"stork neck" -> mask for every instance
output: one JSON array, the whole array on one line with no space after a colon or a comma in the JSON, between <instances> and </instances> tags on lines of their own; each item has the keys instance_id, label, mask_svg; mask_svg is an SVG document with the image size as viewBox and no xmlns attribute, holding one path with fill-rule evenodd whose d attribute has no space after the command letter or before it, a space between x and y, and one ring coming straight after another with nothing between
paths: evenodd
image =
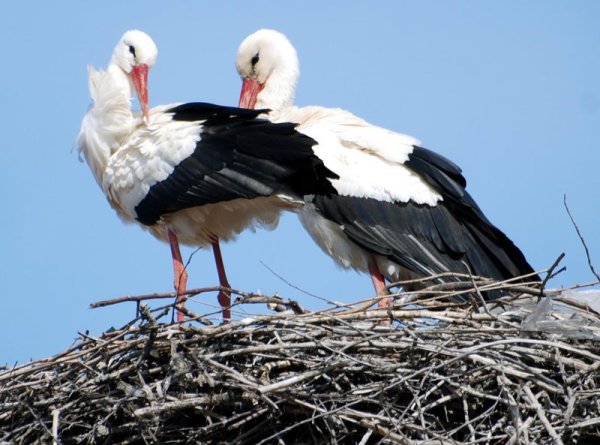
<instances>
[{"instance_id":1,"label":"stork neck","mask_svg":"<svg viewBox=\"0 0 600 445\"><path fill-rule=\"evenodd\" d=\"M258 94L257 99L256 108L269 108L275 110L293 105L298 77L296 72L288 70L275 70L266 80L264 89Z\"/></svg>"},{"instance_id":2,"label":"stork neck","mask_svg":"<svg viewBox=\"0 0 600 445\"><path fill-rule=\"evenodd\" d=\"M116 96L117 90L120 94L121 99L128 101L130 105L133 98L133 86L131 81L128 75L118 66L113 63L111 63L108 68L108 72L112 80L112 84L114 89L114 93Z\"/></svg>"},{"instance_id":3,"label":"stork neck","mask_svg":"<svg viewBox=\"0 0 600 445\"><path fill-rule=\"evenodd\" d=\"M93 103L83 120L78 139L80 153L83 154L97 181L101 187L105 168L108 164L111 155L118 150L139 121L131 112L132 88L127 75L117 66L111 64L106 71L97 71L90 67L89 72L89 85Z\"/></svg>"},{"instance_id":4,"label":"stork neck","mask_svg":"<svg viewBox=\"0 0 600 445\"><path fill-rule=\"evenodd\" d=\"M106 141L110 143L110 155L114 152L123 141L124 137L130 133L137 123L131 109L132 105L132 94L133 88L130 80L126 73L116 65L111 64L106 72L96 71L94 80L90 72L90 90L94 102L91 110L97 122L97 130L103 134Z\"/></svg>"}]
</instances>

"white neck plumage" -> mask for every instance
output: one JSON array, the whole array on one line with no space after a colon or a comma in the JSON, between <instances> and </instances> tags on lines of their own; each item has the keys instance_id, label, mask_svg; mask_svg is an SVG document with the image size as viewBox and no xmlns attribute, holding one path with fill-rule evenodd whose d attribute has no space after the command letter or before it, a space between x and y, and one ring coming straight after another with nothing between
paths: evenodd
<instances>
[{"instance_id":1,"label":"white neck plumage","mask_svg":"<svg viewBox=\"0 0 600 445\"><path fill-rule=\"evenodd\" d=\"M107 70L99 70L89 67L89 88L93 103L84 117L78 139L79 151L84 157L93 172L97 182L102 188L102 178L110 156L114 153L139 122L139 118L131 112L132 88L129 78L118 66L111 64Z\"/></svg>"},{"instance_id":2,"label":"white neck plumage","mask_svg":"<svg viewBox=\"0 0 600 445\"><path fill-rule=\"evenodd\" d=\"M289 72L285 70L277 70L271 74L265 83L264 89L258 94L257 99L256 108L269 108L273 110L278 110L293 105L298 77L295 72Z\"/></svg>"}]
</instances>

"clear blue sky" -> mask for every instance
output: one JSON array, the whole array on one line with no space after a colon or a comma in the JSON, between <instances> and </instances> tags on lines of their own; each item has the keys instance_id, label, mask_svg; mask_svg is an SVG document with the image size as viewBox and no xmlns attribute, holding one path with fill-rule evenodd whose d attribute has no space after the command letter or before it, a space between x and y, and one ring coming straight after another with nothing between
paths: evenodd
<instances>
[{"instance_id":1,"label":"clear blue sky","mask_svg":"<svg viewBox=\"0 0 600 445\"><path fill-rule=\"evenodd\" d=\"M78 161L74 141L89 100L86 66L106 67L113 48L124 31L136 27L149 33L159 46L159 60L150 75L150 103L155 105L181 101L204 101L236 105L241 85L233 64L240 40L259 28L270 27L286 33L299 52L302 71L296 103L342 107L378 125L416 136L427 147L443 154L462 166L470 191L489 218L514 240L537 270L549 266L562 251L568 270L550 284L557 287L592 281L583 250L563 206L563 194L567 194L570 207L587 240L595 265L600 269L600 31L600 1L402 1L374 2L322 1L282 2L100 1L23 1L6 3L0 17L0 123L2 130L0 174L2 241L0 259L0 363L12 363L45 357L66 349L81 330L97 334L111 326L120 326L134 316L133 304L98 310L87 309L93 300L172 290L172 272L168 247L135 226L123 225L106 202L87 166ZM223 247L231 284L236 288L282 294L315 309L320 303L283 283L262 262L305 291L348 303L373 294L369 277L339 270L312 242L292 214L273 232L250 233ZM217 284L211 252L204 250L195 255L190 265L190 288ZM189 306L199 313L209 309L201 303L216 304L216 297L208 294Z\"/></svg>"}]
</instances>

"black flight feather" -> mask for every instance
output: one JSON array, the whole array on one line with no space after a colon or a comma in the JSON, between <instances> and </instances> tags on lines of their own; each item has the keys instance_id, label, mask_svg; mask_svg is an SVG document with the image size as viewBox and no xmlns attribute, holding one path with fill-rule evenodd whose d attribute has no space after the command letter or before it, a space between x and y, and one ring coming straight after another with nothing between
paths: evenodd
<instances>
[{"instance_id":1,"label":"black flight feather","mask_svg":"<svg viewBox=\"0 0 600 445\"><path fill-rule=\"evenodd\" d=\"M263 110L249 110L203 103L187 103L168 110L176 121L197 121L201 127L200 138L193 153L178 164L167 178L153 185L146 196L136 207L137 218L142 224L151 225L157 222L162 215L192 207L238 199L250 199L269 196L275 193L289 193L301 199L306 194L327 194L336 193L329 180L337 178L314 153L312 148L316 143L313 139L296 131L294 123L274 123L257 117Z\"/></svg>"}]
</instances>

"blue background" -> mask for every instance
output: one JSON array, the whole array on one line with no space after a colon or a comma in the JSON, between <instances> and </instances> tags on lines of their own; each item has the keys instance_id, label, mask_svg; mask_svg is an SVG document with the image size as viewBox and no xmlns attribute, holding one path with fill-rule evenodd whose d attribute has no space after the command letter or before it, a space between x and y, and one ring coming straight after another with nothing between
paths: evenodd
<instances>
[{"instance_id":1,"label":"blue background","mask_svg":"<svg viewBox=\"0 0 600 445\"><path fill-rule=\"evenodd\" d=\"M135 315L133 303L91 311L88 304L99 299L172 290L172 273L169 248L135 226L123 225L105 201L87 166L79 162L74 141L89 101L86 66L106 67L119 36L132 27L147 31L159 46L159 59L149 76L151 105L194 100L237 105L241 83L234 68L235 52L242 39L262 26L285 32L299 52L302 72L296 101L300 105L314 104L344 108L380 126L416 136L426 146L443 154L462 166L471 192L490 219L520 246L536 270L545 269L564 251L567 270L551 282L553 288L594 281L581 245L563 207L564 194L600 268L600 232L598 228L600 178L600 1L388 1L361 2L335 1L270 2L112 1L24 1L5 3L0 19L0 130L1 247L0 252L0 363L12 364L51 355L66 349L82 331L96 335L112 326L121 326ZM304 291L333 300L348 302L368 298L373 292L369 276L342 271L314 245L293 215L288 215L275 232L248 233L223 248L231 285L242 290L278 293L311 308L324 307L322 302L283 282L267 266ZM190 261L190 288L218 284L211 253L202 249ZM215 295L204 295L189 303L191 309L203 313L216 306ZM236 317L255 311L263 308L237 308Z\"/></svg>"}]
</instances>

